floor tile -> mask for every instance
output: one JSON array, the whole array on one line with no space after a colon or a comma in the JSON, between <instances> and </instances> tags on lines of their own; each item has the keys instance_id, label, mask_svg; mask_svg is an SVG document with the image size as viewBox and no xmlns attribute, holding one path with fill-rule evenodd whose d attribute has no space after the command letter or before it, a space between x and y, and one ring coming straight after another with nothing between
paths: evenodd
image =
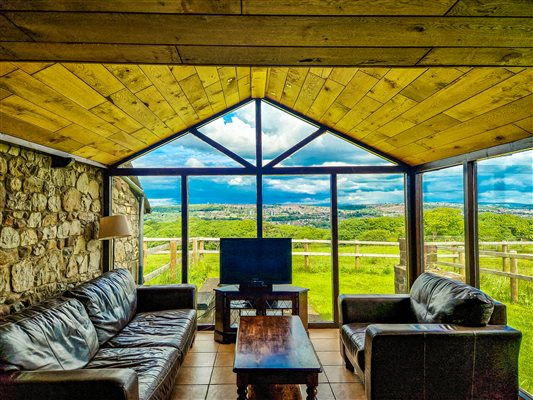
<instances>
[{"instance_id":1,"label":"floor tile","mask_svg":"<svg viewBox=\"0 0 533 400\"><path fill-rule=\"evenodd\" d=\"M214 341L214 336L213 331L198 331L196 337L195 341Z\"/></svg>"},{"instance_id":2,"label":"floor tile","mask_svg":"<svg viewBox=\"0 0 533 400\"><path fill-rule=\"evenodd\" d=\"M319 383L328 383L328 379L326 374L323 370L323 372L318 374L318 379Z\"/></svg>"},{"instance_id":3,"label":"floor tile","mask_svg":"<svg viewBox=\"0 0 533 400\"><path fill-rule=\"evenodd\" d=\"M218 343L213 340L209 341L205 340L207 341L195 341L192 348L191 347L190 352L206 352L215 353L217 352L219 347L219 343Z\"/></svg>"},{"instance_id":4,"label":"floor tile","mask_svg":"<svg viewBox=\"0 0 533 400\"><path fill-rule=\"evenodd\" d=\"M236 375L233 371L233 367L229 367L214 367L213 372L211 379L211 384L231 384L236 385Z\"/></svg>"},{"instance_id":5,"label":"floor tile","mask_svg":"<svg viewBox=\"0 0 533 400\"><path fill-rule=\"evenodd\" d=\"M214 366L218 367L225 366L229 366L233 367L234 359L234 353L230 353L218 352L216 357Z\"/></svg>"},{"instance_id":6,"label":"floor tile","mask_svg":"<svg viewBox=\"0 0 533 400\"><path fill-rule=\"evenodd\" d=\"M204 400L207 393L208 385L175 385L169 400Z\"/></svg>"},{"instance_id":7,"label":"floor tile","mask_svg":"<svg viewBox=\"0 0 533 400\"><path fill-rule=\"evenodd\" d=\"M317 352L330 351L340 351L339 348L339 341L338 339L330 338L320 338L316 339L312 338L311 341L313 345L313 346Z\"/></svg>"},{"instance_id":8,"label":"floor tile","mask_svg":"<svg viewBox=\"0 0 533 400\"><path fill-rule=\"evenodd\" d=\"M322 365L344 365L344 363L339 351L333 351L331 352L317 352L317 354Z\"/></svg>"},{"instance_id":9,"label":"floor tile","mask_svg":"<svg viewBox=\"0 0 533 400\"><path fill-rule=\"evenodd\" d=\"M237 386L234 384L230 385L209 385L206 400L210 400L235 399L237 398Z\"/></svg>"},{"instance_id":10,"label":"floor tile","mask_svg":"<svg viewBox=\"0 0 533 400\"><path fill-rule=\"evenodd\" d=\"M366 397L364 387L362 383L331 383L330 385L334 395L336 399L364 400L366 400Z\"/></svg>"},{"instance_id":11,"label":"floor tile","mask_svg":"<svg viewBox=\"0 0 533 400\"><path fill-rule=\"evenodd\" d=\"M211 380L212 367L182 367L179 371L177 379L176 384L209 384L210 378Z\"/></svg>"},{"instance_id":12,"label":"floor tile","mask_svg":"<svg viewBox=\"0 0 533 400\"><path fill-rule=\"evenodd\" d=\"M315 339L322 338L322 339L327 338L338 338L339 336L339 330L337 329L314 329L309 331L309 336L311 339Z\"/></svg>"},{"instance_id":13,"label":"floor tile","mask_svg":"<svg viewBox=\"0 0 533 400\"><path fill-rule=\"evenodd\" d=\"M343 366L323 366L324 370L330 383L339 383L356 382L360 382L359 378L352 372L348 370Z\"/></svg>"},{"instance_id":14,"label":"floor tile","mask_svg":"<svg viewBox=\"0 0 533 400\"><path fill-rule=\"evenodd\" d=\"M218 350L218 352L225 353L234 353L235 351L235 343L232 343L228 344L220 344Z\"/></svg>"},{"instance_id":15,"label":"floor tile","mask_svg":"<svg viewBox=\"0 0 533 400\"><path fill-rule=\"evenodd\" d=\"M189 352L185 358L183 365L185 367L213 367L217 353L207 353L193 352Z\"/></svg>"},{"instance_id":16,"label":"floor tile","mask_svg":"<svg viewBox=\"0 0 533 400\"><path fill-rule=\"evenodd\" d=\"M319 400L336 400L329 384L325 383L319 383L318 388L317 396ZM302 400L303 399L305 399L307 395L306 390L307 389L306 385L300 385L300 391ZM340 400L348 400L348 398L344 399L337 399Z\"/></svg>"}]
</instances>

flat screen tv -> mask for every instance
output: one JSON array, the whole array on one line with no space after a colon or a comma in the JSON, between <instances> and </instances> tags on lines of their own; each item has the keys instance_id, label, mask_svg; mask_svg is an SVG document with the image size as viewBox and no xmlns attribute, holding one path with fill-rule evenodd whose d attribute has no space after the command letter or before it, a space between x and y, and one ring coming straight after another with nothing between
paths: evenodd
<instances>
[{"instance_id":1,"label":"flat screen tv","mask_svg":"<svg viewBox=\"0 0 533 400\"><path fill-rule=\"evenodd\" d=\"M221 238L220 243L220 284L240 284L240 289L252 287L259 288L271 288L273 284L287 284L292 283L292 247L290 238Z\"/></svg>"}]
</instances>

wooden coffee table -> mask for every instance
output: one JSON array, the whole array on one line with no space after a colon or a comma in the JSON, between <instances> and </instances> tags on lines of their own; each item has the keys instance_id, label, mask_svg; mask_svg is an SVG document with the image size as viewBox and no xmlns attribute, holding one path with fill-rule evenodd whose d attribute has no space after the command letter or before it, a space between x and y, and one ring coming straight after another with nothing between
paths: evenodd
<instances>
[{"instance_id":1,"label":"wooden coffee table","mask_svg":"<svg viewBox=\"0 0 533 400\"><path fill-rule=\"evenodd\" d=\"M316 400L318 376L322 371L318 358L299 317L295 316L249 316L240 318L235 351L235 358L233 371L237 374L237 388L238 400L245 400L247 396L247 385L252 384L307 384L307 400Z\"/></svg>"}]
</instances>

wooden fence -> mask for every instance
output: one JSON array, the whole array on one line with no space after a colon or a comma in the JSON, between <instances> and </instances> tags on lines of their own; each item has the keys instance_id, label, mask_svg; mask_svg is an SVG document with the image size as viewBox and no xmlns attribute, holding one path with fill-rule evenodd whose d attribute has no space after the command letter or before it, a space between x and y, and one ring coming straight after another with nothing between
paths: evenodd
<instances>
[{"instance_id":1,"label":"wooden fence","mask_svg":"<svg viewBox=\"0 0 533 400\"><path fill-rule=\"evenodd\" d=\"M502 251L479 250L479 258L502 258L502 270L480 268L480 272L506 277L510 279L511 298L514 302L518 301L518 280L533 282L533 276L519 273L518 264L519 260L533 260L533 254L527 254L519 253L515 250L509 250L509 246L516 246L533 245L533 242L515 241L511 242L480 242L479 246L499 246ZM181 238L144 238L144 262L146 266L146 257L155 254L170 254L169 262L144 276L144 281L147 282L169 270L171 276L177 277L177 267L181 260L181 249ZM435 251L433 258L433 266L439 266L450 267L459 272L464 269L464 242L425 242L426 250L434 247ZM400 261L400 254L372 253L361 253L361 246L400 246L399 242L340 240L339 244L344 251L347 246L353 246L354 252L339 252L339 257L349 257L354 259L354 267L355 271L360 269L362 258L381 258L394 259ZM304 258L304 269L309 272L312 257L321 256L331 256L331 252L315 252L309 251L309 245L314 244L331 245L331 240L292 239L292 243L302 245L303 251L293 251L292 256L300 256ZM193 237L189 241L191 247L189 251L192 265L196 265L205 254L219 254L219 250L206 250L205 243L218 243L220 238ZM148 247L148 243L161 243L165 243L156 246Z\"/></svg>"}]
</instances>

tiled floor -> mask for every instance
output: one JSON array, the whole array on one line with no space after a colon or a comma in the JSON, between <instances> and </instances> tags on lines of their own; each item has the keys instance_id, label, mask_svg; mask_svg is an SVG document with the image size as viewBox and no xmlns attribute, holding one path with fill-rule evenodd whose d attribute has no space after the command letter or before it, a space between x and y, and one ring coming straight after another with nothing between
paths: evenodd
<instances>
[{"instance_id":1,"label":"tiled floor","mask_svg":"<svg viewBox=\"0 0 533 400\"><path fill-rule=\"evenodd\" d=\"M212 331L199 332L193 347L186 357L180 370L171 400L227 400L236 399L236 376L232 369L235 344L220 344L214 341ZM364 388L357 376L345 369L339 351L338 329L318 329L310 331L310 337L325 371L319 375L318 400L361 400L365 399ZM305 385L300 390L305 395Z\"/></svg>"}]
</instances>

